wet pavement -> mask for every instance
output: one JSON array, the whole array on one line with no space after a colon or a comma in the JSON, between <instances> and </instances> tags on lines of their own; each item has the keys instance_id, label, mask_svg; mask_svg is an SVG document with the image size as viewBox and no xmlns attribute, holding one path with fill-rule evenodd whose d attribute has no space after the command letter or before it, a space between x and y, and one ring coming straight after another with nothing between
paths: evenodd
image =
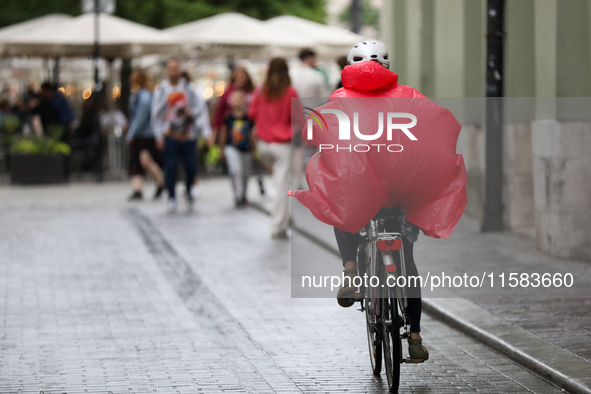
<instances>
[{"instance_id":1,"label":"wet pavement","mask_svg":"<svg viewBox=\"0 0 591 394\"><path fill-rule=\"evenodd\" d=\"M177 214L165 214L164 202L124 203L129 188L124 184L89 185L83 184L46 188L0 188L0 350L0 393L88 393L305 392L386 392L385 375L378 379L371 374L363 315L353 308L341 309L334 299L295 299L290 297L290 262L292 254L309 253L316 259L333 262L338 274L341 262L332 254L304 237L294 237L293 242L270 240L267 216L255 209L233 209L227 180L214 180L201 183L202 194L191 213L182 204ZM424 316L422 334L432 357L423 365L402 365L401 393L478 393L561 392L557 388L508 359L445 324Z\"/></svg>"}]
</instances>

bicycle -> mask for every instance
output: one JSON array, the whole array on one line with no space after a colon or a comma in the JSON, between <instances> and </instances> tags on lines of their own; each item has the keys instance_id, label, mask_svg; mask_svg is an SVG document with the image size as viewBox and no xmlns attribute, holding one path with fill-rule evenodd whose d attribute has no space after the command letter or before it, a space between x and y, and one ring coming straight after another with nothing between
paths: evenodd
<instances>
[{"instance_id":1,"label":"bicycle","mask_svg":"<svg viewBox=\"0 0 591 394\"><path fill-rule=\"evenodd\" d=\"M406 312L407 304L407 291L406 287L391 286L397 282L399 276L406 277L402 237L402 233L392 231L399 219L400 213L400 207L384 208L359 232L362 238L358 250L358 264L360 277L365 278L360 288L359 294L354 295L353 299L361 303L360 311L365 311L369 350L373 374L379 377L382 367L382 358L385 362L385 367L389 391L393 393L398 392L400 377L400 364L409 362L409 358L404 358L402 351L402 340L409 337L409 319ZM378 283L373 279L378 277Z\"/></svg>"}]
</instances>

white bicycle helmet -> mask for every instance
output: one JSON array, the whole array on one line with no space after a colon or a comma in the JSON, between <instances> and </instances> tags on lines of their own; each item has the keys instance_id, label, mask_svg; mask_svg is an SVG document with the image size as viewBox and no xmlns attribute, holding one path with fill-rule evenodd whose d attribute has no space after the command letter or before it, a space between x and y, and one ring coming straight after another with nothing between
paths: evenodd
<instances>
[{"instance_id":1,"label":"white bicycle helmet","mask_svg":"<svg viewBox=\"0 0 591 394\"><path fill-rule=\"evenodd\" d=\"M349 65L366 61L374 61L388 69L390 64L389 56L386 47L378 41L365 41L357 44L352 48L347 57L347 61Z\"/></svg>"}]
</instances>

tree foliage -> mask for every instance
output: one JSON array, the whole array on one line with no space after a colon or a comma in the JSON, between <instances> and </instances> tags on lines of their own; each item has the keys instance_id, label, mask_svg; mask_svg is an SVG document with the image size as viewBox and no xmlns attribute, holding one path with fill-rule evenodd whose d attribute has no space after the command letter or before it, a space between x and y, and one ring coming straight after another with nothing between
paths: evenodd
<instances>
[{"instance_id":1,"label":"tree foliage","mask_svg":"<svg viewBox=\"0 0 591 394\"><path fill-rule=\"evenodd\" d=\"M326 16L326 0L172 0L117 0L116 15L137 22L159 28L164 28L192 21L224 12L239 12L263 20L279 15L290 14L323 23ZM2 12L0 12L0 27L9 25L52 13L63 13L73 15L79 15L81 11L81 0L2 0Z\"/></svg>"}]
</instances>

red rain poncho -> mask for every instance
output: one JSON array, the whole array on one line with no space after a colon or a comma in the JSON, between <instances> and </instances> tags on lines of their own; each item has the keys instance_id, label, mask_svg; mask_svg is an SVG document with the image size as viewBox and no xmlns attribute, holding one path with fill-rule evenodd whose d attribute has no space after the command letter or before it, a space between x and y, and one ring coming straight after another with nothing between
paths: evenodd
<instances>
[{"instance_id":1,"label":"red rain poncho","mask_svg":"<svg viewBox=\"0 0 591 394\"><path fill-rule=\"evenodd\" d=\"M375 62L369 61L347 66L342 72L343 88L334 92L326 105L316 109L316 118L323 117L321 122L311 122L313 135L309 136L307 127L302 131L303 138L321 149L310 160L306 168L306 178L311 190L290 192L322 222L352 233L357 232L371 220L382 207L400 206L407 211L406 219L417 226L428 236L448 238L459 220L466 206L466 172L462 156L456 153L456 143L461 127L450 111L433 102L411 87L397 84L397 75ZM388 133L388 123L409 124L409 119L382 117L383 134L375 140L360 139L354 127L354 112L358 113L358 128L364 136L375 134L379 127L379 113L409 113L416 116L417 124L408 130L415 140L398 128ZM350 140L339 139L339 122L334 113L323 113L323 109L341 110L350 118Z\"/></svg>"}]
</instances>

